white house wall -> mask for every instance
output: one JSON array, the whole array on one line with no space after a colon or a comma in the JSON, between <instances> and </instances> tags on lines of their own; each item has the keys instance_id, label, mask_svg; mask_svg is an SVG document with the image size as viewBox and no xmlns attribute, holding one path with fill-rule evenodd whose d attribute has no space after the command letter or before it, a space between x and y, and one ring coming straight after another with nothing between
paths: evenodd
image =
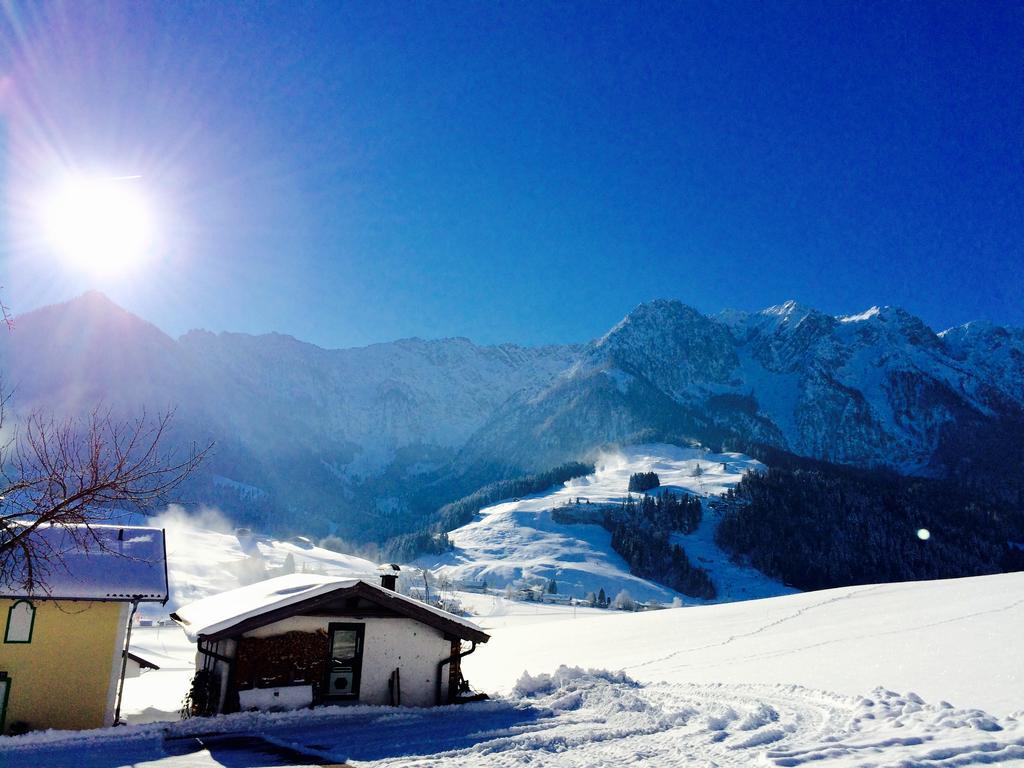
<instances>
[{"instance_id":1,"label":"white house wall","mask_svg":"<svg viewBox=\"0 0 1024 768\"><path fill-rule=\"evenodd\" d=\"M435 695L438 663L451 655L451 644L440 631L410 618L364 618L295 616L245 633L246 637L262 638L282 634L289 631L314 632L320 629L327 631L330 623L363 624L365 628L359 702L370 704L389 704L388 680L394 669L400 669L401 704L405 706L432 706L435 702ZM441 696L447 696L449 669L445 666L442 673Z\"/></svg>"}]
</instances>

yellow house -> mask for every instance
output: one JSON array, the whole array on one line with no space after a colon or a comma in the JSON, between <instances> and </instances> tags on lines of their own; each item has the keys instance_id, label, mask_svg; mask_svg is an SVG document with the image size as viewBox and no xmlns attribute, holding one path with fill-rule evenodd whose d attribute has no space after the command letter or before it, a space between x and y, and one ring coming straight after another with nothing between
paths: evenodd
<instances>
[{"instance_id":1,"label":"yellow house","mask_svg":"<svg viewBox=\"0 0 1024 768\"><path fill-rule=\"evenodd\" d=\"M130 627L135 608L142 602L167 602L168 594L164 531L141 527L95 525L87 528L76 526L44 526L32 533L32 541L46 570L42 577L44 589L29 593L18 587L0 583L0 627L4 627L0 648L0 734L49 728L72 729L96 728L114 724L119 705Z\"/></svg>"}]
</instances>

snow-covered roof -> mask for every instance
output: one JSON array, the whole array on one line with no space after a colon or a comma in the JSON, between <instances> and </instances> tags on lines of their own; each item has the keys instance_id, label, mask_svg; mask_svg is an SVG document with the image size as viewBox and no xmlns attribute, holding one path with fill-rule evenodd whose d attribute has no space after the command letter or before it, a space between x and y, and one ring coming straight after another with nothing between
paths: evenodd
<instances>
[{"instance_id":1,"label":"snow-covered roof","mask_svg":"<svg viewBox=\"0 0 1024 768\"><path fill-rule=\"evenodd\" d=\"M148 669L159 670L160 668L157 664L131 651L126 651L125 654L130 661L134 662L142 669Z\"/></svg>"},{"instance_id":2,"label":"snow-covered roof","mask_svg":"<svg viewBox=\"0 0 1024 768\"><path fill-rule=\"evenodd\" d=\"M168 595L164 530L149 527L105 525L43 525L32 532L28 540L34 552L33 567L42 587L29 594L19 582L23 570L16 561L11 582L0 582L0 596L77 600L166 602Z\"/></svg>"},{"instance_id":3,"label":"snow-covered roof","mask_svg":"<svg viewBox=\"0 0 1024 768\"><path fill-rule=\"evenodd\" d=\"M486 636L477 625L463 618L363 580L301 573L280 576L218 594L184 606L170 616L181 624L190 640L195 641L201 636L219 635L242 623L266 614L328 594L357 588L372 598L391 605L400 611L431 614L438 620L462 627L473 637Z\"/></svg>"},{"instance_id":4,"label":"snow-covered roof","mask_svg":"<svg viewBox=\"0 0 1024 768\"><path fill-rule=\"evenodd\" d=\"M172 617L181 624L190 640L195 641L199 636L216 634L241 622L271 610L281 608L340 589L354 586L358 580L311 574L288 574L223 592L183 606L173 613Z\"/></svg>"}]
</instances>

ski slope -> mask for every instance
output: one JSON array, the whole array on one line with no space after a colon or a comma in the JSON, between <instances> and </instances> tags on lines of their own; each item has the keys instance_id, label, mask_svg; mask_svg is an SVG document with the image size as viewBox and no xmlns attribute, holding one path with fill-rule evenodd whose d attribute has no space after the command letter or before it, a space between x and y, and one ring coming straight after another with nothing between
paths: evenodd
<instances>
[{"instance_id":1,"label":"ski slope","mask_svg":"<svg viewBox=\"0 0 1024 768\"><path fill-rule=\"evenodd\" d=\"M679 594L661 585L632 575L626 562L612 550L610 534L599 525L584 523L563 524L554 521L551 511L557 508L582 520L599 513L599 505L620 503L626 498L629 478L633 473L655 471L662 485L654 492L685 492L705 497L716 497L736 485L746 472L764 470L764 464L738 453L713 454L702 449L660 444L629 446L600 456L595 463L596 472L535 495L499 503L481 510L476 520L449 533L455 550L440 556L421 559L416 563L453 582L486 582L489 587L518 586L556 581L559 593L579 597L603 589L610 599L625 588L635 600L668 603ZM795 592L752 568L733 563L713 541L718 522L717 513L705 504L703 523L695 533L673 537L694 563L708 570L717 587L719 602L758 598Z\"/></svg>"},{"instance_id":2,"label":"ski slope","mask_svg":"<svg viewBox=\"0 0 1024 768\"><path fill-rule=\"evenodd\" d=\"M553 766L780 766L948 768L970 765L1024 765L1024 659L1017 648L1024 625L1024 573L955 580L864 586L751 601L640 613L601 612L574 617L569 607L539 623L521 605L500 614L491 641L463 662L474 685L495 695L486 703L421 710L360 706L274 714L243 713L220 718L125 727L84 733L42 733L0 740L0 764L8 768L96 768L127 764L157 768L344 764L355 767Z\"/></svg>"}]
</instances>

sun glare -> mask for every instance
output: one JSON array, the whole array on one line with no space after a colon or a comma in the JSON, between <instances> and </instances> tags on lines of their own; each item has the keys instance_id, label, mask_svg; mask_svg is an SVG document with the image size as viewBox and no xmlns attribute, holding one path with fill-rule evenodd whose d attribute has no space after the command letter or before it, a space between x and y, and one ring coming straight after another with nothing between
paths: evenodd
<instances>
[{"instance_id":1,"label":"sun glare","mask_svg":"<svg viewBox=\"0 0 1024 768\"><path fill-rule=\"evenodd\" d=\"M150 210L138 177L104 178L73 177L64 181L46 199L40 211L42 233L49 244L69 266L97 276L117 276L143 261L152 246L153 224Z\"/></svg>"}]
</instances>

